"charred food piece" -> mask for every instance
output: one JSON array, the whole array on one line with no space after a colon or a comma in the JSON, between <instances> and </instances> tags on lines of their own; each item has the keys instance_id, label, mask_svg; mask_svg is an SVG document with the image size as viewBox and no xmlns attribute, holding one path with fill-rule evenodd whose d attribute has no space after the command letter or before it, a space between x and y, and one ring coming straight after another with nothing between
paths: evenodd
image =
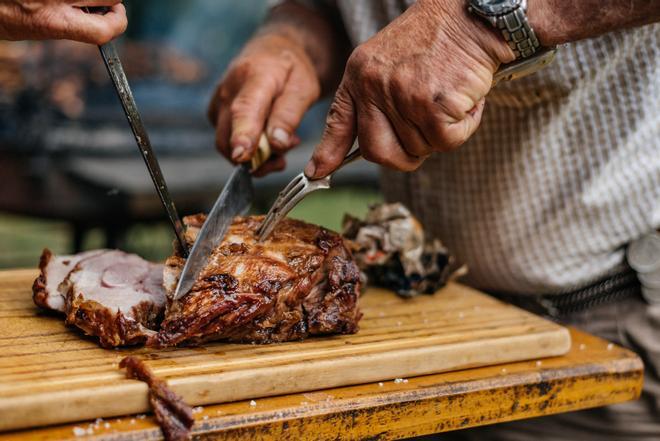
<instances>
[{"instance_id":1,"label":"charred food piece","mask_svg":"<svg viewBox=\"0 0 660 441\"><path fill-rule=\"evenodd\" d=\"M159 333L148 340L148 345L159 347L216 340L239 342L265 343L298 340L311 335L356 333L361 315L358 306L360 283L359 270L341 236L317 226L290 219L283 220L264 243L257 243L256 232L264 216L236 217L222 243L213 252L208 263L190 292L177 301L171 301ZM175 253L166 263L164 281L169 295L173 294L185 260ZM187 229L188 239L192 245L205 217L198 215L184 218Z\"/></svg>"},{"instance_id":2,"label":"charred food piece","mask_svg":"<svg viewBox=\"0 0 660 441\"><path fill-rule=\"evenodd\" d=\"M400 296L409 297L421 294L432 294L445 285L454 273L454 259L438 239L427 237L422 226L406 207L399 203L373 205L363 220L347 215L344 220L343 233L346 238L351 239L356 260L360 268L367 276L369 283L396 291Z\"/></svg>"},{"instance_id":3,"label":"charred food piece","mask_svg":"<svg viewBox=\"0 0 660 441\"><path fill-rule=\"evenodd\" d=\"M128 356L121 360L119 367L126 369L126 374L127 378L140 380L147 383L149 387L149 399L159 425L166 441L183 441L191 439L191 429L194 423L191 407L183 401L181 397L173 392L162 379L157 378L144 362L136 357Z\"/></svg>"},{"instance_id":4,"label":"charred food piece","mask_svg":"<svg viewBox=\"0 0 660 441\"><path fill-rule=\"evenodd\" d=\"M33 299L38 306L64 312L66 316L66 323L77 326L88 334L99 337L100 344L105 347L135 344L144 342L149 334L154 334L164 313L166 298L162 283L163 266L148 262L136 255L114 250L99 250L71 256L55 256L49 250L45 250L40 262L41 273L33 284Z\"/></svg>"}]
</instances>

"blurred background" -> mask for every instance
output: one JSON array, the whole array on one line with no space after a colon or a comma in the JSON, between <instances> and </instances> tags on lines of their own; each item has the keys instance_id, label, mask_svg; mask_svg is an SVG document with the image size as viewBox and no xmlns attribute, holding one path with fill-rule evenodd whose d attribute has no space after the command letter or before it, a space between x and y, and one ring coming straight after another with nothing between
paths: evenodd
<instances>
[{"instance_id":1,"label":"blurred background","mask_svg":"<svg viewBox=\"0 0 660 441\"><path fill-rule=\"evenodd\" d=\"M94 46L70 42L0 42L0 241L0 267L34 267L43 246L61 254L99 247L117 247L156 261L165 258L171 251L172 234L150 180L98 52ZM129 30L117 43L134 94L173 197L182 215L208 210L232 169L215 151L213 129L206 119L206 105L213 89L225 68L260 23L266 12L265 0L244 0L240 2L219 2L215 0L126 0L129 17ZM361 161L337 174L333 191L315 193L298 206L291 216L339 230L344 212L362 216L370 204L379 201L377 168ZM257 196L253 212L264 212L285 183L303 168L322 129L328 100L313 107L298 130L303 144L289 155L287 171L256 180Z\"/></svg>"}]
</instances>

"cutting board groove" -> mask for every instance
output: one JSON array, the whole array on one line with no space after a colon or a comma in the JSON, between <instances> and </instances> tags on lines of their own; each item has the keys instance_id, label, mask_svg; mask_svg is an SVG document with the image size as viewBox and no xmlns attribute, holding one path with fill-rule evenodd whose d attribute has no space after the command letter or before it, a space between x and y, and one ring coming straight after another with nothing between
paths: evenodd
<instances>
[{"instance_id":1,"label":"cutting board groove","mask_svg":"<svg viewBox=\"0 0 660 441\"><path fill-rule=\"evenodd\" d=\"M360 299L364 316L359 334L310 339L305 341L262 346L215 343L193 348L168 349L159 351L140 348L105 350L97 346L95 341L64 325L61 317L41 312L32 304L30 286L37 272L29 270L0 272L0 430L5 430L148 411L147 389L145 384L125 379L117 364L125 355L134 354L145 358L152 369L193 405L246 399L418 375L565 354L570 346L569 333L565 328L503 303L459 284L451 284L435 295L405 300L383 290L371 289Z\"/></svg>"}]
</instances>

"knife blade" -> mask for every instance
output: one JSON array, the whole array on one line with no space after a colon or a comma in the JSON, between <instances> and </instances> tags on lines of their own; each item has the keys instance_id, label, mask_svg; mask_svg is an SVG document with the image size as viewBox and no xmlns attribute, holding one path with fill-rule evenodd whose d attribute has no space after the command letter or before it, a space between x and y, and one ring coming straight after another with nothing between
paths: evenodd
<instances>
[{"instance_id":1,"label":"knife blade","mask_svg":"<svg viewBox=\"0 0 660 441\"><path fill-rule=\"evenodd\" d=\"M257 151L253 157L251 163L240 164L235 168L214 204L198 234L179 278L173 299L177 300L189 292L206 264L212 252L222 241L234 217L247 214L252 202L254 191L251 172L257 168L270 157L271 150L265 135L262 135L259 141Z\"/></svg>"}]
</instances>

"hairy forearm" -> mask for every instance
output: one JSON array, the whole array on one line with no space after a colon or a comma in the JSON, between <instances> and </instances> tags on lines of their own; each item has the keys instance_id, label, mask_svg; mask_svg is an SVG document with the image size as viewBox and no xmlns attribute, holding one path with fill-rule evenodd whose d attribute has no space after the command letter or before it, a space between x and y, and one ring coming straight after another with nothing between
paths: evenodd
<instances>
[{"instance_id":1,"label":"hairy forearm","mask_svg":"<svg viewBox=\"0 0 660 441\"><path fill-rule=\"evenodd\" d=\"M271 10L264 24L258 34L267 34L272 33L281 35L303 45L314 65L324 93L332 92L340 81L344 66L351 49L348 39L338 14L331 11L313 9L293 1L286 1Z\"/></svg>"},{"instance_id":2,"label":"hairy forearm","mask_svg":"<svg viewBox=\"0 0 660 441\"><path fill-rule=\"evenodd\" d=\"M552 46L592 37L614 30L628 28L660 21L660 1L655 0L529 0L528 15L530 23L543 46Z\"/></svg>"}]
</instances>

